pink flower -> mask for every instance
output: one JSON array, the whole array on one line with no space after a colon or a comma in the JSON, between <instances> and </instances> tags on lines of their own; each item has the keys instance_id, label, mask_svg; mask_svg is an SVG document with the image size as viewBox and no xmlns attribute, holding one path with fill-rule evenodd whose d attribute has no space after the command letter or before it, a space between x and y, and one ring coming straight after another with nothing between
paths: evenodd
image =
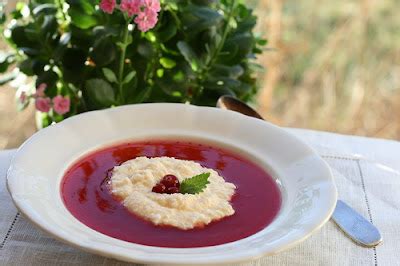
<instances>
[{"instance_id":1,"label":"pink flower","mask_svg":"<svg viewBox=\"0 0 400 266\"><path fill-rule=\"evenodd\" d=\"M140 31L145 32L149 30L150 29L154 28L158 20L158 13L156 13L160 11L160 4L159 0L141 0L140 12L138 14L134 21L137 24Z\"/></svg>"},{"instance_id":2,"label":"pink flower","mask_svg":"<svg viewBox=\"0 0 400 266\"><path fill-rule=\"evenodd\" d=\"M105 13L112 14L114 9L116 5L116 0L101 0L99 7L100 5L100 7Z\"/></svg>"},{"instance_id":3,"label":"pink flower","mask_svg":"<svg viewBox=\"0 0 400 266\"><path fill-rule=\"evenodd\" d=\"M159 12L161 8L160 9L160 4L159 0L143 0L143 6L147 9L145 10L150 10L154 12Z\"/></svg>"},{"instance_id":4,"label":"pink flower","mask_svg":"<svg viewBox=\"0 0 400 266\"><path fill-rule=\"evenodd\" d=\"M142 0L121 0L121 2L120 7L121 11L129 13L128 14L128 16L131 16L136 15L140 12L142 4Z\"/></svg>"},{"instance_id":5,"label":"pink flower","mask_svg":"<svg viewBox=\"0 0 400 266\"><path fill-rule=\"evenodd\" d=\"M65 114L65 113L69 112L70 108L70 100L68 97L64 97L60 95L57 95L57 96L53 98L53 107L55 112L61 115Z\"/></svg>"},{"instance_id":6,"label":"pink flower","mask_svg":"<svg viewBox=\"0 0 400 266\"><path fill-rule=\"evenodd\" d=\"M27 98L26 92L24 91L22 91L19 97L19 101L23 104L26 102Z\"/></svg>"},{"instance_id":7,"label":"pink flower","mask_svg":"<svg viewBox=\"0 0 400 266\"><path fill-rule=\"evenodd\" d=\"M46 97L47 98L42 97L38 97L35 102L35 106L37 110L43 112L47 112L49 111L51 106L51 102L50 98Z\"/></svg>"},{"instance_id":8,"label":"pink flower","mask_svg":"<svg viewBox=\"0 0 400 266\"><path fill-rule=\"evenodd\" d=\"M36 92L32 95L35 97L45 97L45 89L47 88L47 84L43 83L42 83L36 88Z\"/></svg>"},{"instance_id":9,"label":"pink flower","mask_svg":"<svg viewBox=\"0 0 400 266\"><path fill-rule=\"evenodd\" d=\"M145 32L152 28L156 25L158 18L158 14L152 10L151 9L147 9L144 11L139 13L137 17L135 18L134 22L137 24L140 31Z\"/></svg>"}]
</instances>

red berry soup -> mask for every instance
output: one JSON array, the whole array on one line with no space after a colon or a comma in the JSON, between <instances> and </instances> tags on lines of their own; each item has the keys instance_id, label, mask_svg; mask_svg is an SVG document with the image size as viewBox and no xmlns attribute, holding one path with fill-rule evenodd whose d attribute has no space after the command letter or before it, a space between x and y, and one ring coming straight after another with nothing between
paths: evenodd
<instances>
[{"instance_id":1,"label":"red berry soup","mask_svg":"<svg viewBox=\"0 0 400 266\"><path fill-rule=\"evenodd\" d=\"M202 247L218 245L242 239L252 235L263 229L273 221L281 206L281 196L279 188L273 178L259 166L238 153L225 148L195 142L163 140L162 141L129 142L101 149L86 155L73 164L65 174L61 186L62 197L67 208L80 222L95 230L111 237L130 242L144 245L161 247L182 248ZM129 212L120 201L113 196L107 183L108 178L113 167L140 156L153 157L167 156L178 159L195 161L205 167L214 169L228 182L233 183L236 187L235 193L231 200L235 213L218 221L214 221L204 227L185 230L172 227L157 226ZM174 194L179 192L179 182L173 174L166 176L151 190L156 193Z\"/></svg>"}]
</instances>

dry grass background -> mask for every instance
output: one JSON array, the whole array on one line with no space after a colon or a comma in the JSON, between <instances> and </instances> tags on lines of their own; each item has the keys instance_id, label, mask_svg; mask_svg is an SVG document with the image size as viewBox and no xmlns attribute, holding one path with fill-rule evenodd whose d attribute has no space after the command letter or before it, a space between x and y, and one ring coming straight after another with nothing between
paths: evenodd
<instances>
[{"instance_id":1,"label":"dry grass background","mask_svg":"<svg viewBox=\"0 0 400 266\"><path fill-rule=\"evenodd\" d=\"M305 1L283 0L253 0L250 4L254 6L259 17L258 29L269 39L269 51L259 58L259 62L266 67L267 71L259 74L262 88L255 104L263 115L270 120L282 126L299 127L359 135L396 139L400 140L400 15L400 0L335 0L309 0ZM20 113L15 112L14 90L4 85L0 90L0 149L16 147L35 130L32 108ZM5 49L4 44L0 44L0 49Z\"/></svg>"},{"instance_id":2,"label":"dry grass background","mask_svg":"<svg viewBox=\"0 0 400 266\"><path fill-rule=\"evenodd\" d=\"M265 33L275 51L266 53L259 61L267 67L267 73L261 77L263 89L258 98L258 108L262 114L280 125L310 128L359 135L396 139L400 139L400 18L400 0L359 0L355 1L341 0L309 0L305 1L275 0L260 0L256 9L262 19L259 24L259 29Z\"/></svg>"}]
</instances>

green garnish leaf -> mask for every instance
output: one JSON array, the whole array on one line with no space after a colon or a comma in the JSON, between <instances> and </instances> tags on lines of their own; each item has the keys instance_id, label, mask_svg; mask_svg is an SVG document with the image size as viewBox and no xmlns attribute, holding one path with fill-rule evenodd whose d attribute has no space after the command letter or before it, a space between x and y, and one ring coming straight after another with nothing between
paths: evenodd
<instances>
[{"instance_id":1,"label":"green garnish leaf","mask_svg":"<svg viewBox=\"0 0 400 266\"><path fill-rule=\"evenodd\" d=\"M180 193L185 194L196 194L201 192L206 188L207 184L209 184L208 178L210 175L210 173L203 173L183 180L180 185Z\"/></svg>"}]
</instances>

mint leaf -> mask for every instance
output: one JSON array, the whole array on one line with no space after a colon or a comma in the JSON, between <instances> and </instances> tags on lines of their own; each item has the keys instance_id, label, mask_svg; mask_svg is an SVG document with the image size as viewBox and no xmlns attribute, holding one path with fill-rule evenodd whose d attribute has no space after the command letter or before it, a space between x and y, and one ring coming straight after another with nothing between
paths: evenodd
<instances>
[{"instance_id":1,"label":"mint leaf","mask_svg":"<svg viewBox=\"0 0 400 266\"><path fill-rule=\"evenodd\" d=\"M208 178L210 175L210 173L203 173L183 180L180 185L180 193L185 194L196 194L201 192L206 188L207 184L209 184Z\"/></svg>"}]
</instances>

